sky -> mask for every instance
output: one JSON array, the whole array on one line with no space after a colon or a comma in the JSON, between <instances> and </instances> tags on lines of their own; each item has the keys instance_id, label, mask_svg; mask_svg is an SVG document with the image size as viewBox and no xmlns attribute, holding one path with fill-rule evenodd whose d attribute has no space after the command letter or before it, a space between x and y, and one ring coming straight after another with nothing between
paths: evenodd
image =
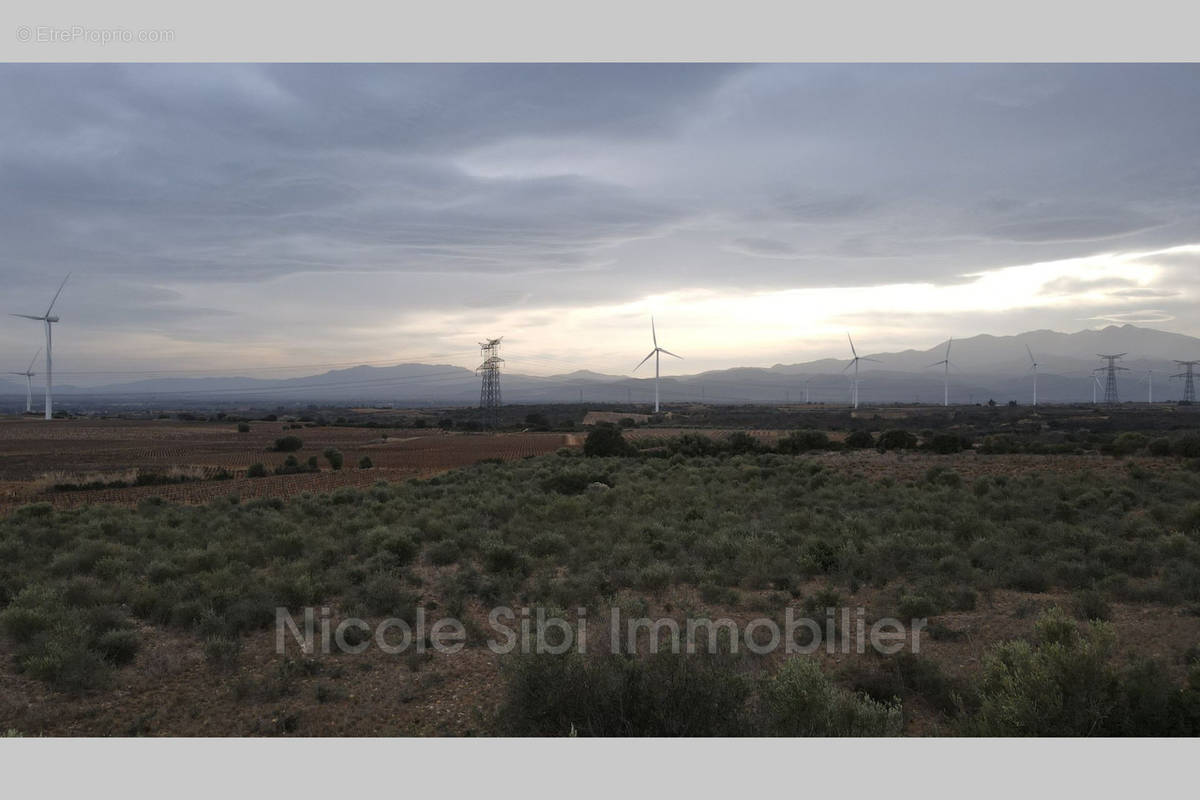
<instances>
[{"instance_id":1,"label":"sky","mask_svg":"<svg viewBox=\"0 0 1200 800\"><path fill-rule=\"evenodd\" d=\"M479 339L503 335L508 370L544 376L584 369L628 375L651 347L650 316L656 319L660 344L685 358L663 360L664 374L843 357L847 330L866 353L931 347L947 338L1048 328L1066 332L1127 322L1200 336L1200 65L688 64L274 65L0 65L0 311L41 314L66 272L73 274L56 307L55 371L66 382L83 385L165 374L283 376L335 365L423 362L477 366ZM5 315L0 322L0 356L20 371L43 342L38 323Z\"/></svg>"}]
</instances>

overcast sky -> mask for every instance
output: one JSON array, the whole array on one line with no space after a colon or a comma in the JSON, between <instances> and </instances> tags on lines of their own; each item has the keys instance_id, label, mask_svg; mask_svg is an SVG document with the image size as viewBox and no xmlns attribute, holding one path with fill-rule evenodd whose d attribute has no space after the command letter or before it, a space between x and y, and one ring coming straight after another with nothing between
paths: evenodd
<instances>
[{"instance_id":1,"label":"overcast sky","mask_svg":"<svg viewBox=\"0 0 1200 800\"><path fill-rule=\"evenodd\" d=\"M56 308L55 361L69 383L107 382L138 371L284 375L282 367L357 362L433 361L475 367L480 337L504 335L509 369L537 375L588 369L627 375L650 347L649 315L656 314L661 344L686 357L669 371L791 363L841 353L847 328L867 352L931 346L947 337L1046 328L1071 331L1125 321L1200 335L1200 65L604 65L2 65L0 71L0 291L5 311L41 314L65 272L74 273ZM36 323L7 316L0 323L0 355L20 370L43 341Z\"/></svg>"}]
</instances>

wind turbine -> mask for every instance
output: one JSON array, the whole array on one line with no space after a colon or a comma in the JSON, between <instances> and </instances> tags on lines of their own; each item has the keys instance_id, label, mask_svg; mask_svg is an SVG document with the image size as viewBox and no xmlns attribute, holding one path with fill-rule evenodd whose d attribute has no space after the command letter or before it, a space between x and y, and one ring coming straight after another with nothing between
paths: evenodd
<instances>
[{"instance_id":1,"label":"wind turbine","mask_svg":"<svg viewBox=\"0 0 1200 800\"><path fill-rule=\"evenodd\" d=\"M682 360L682 357L658 346L653 316L652 317L652 336L654 348L634 369L635 373L652 355L655 359L655 397L654 412L658 413L660 409L659 400L660 352Z\"/></svg>"},{"instance_id":2,"label":"wind turbine","mask_svg":"<svg viewBox=\"0 0 1200 800\"><path fill-rule=\"evenodd\" d=\"M1026 347L1031 363L1031 370L1033 374L1033 406L1037 407L1037 372L1038 364L1033 355L1031 350L1026 343Z\"/></svg>"},{"instance_id":3,"label":"wind turbine","mask_svg":"<svg viewBox=\"0 0 1200 800\"><path fill-rule=\"evenodd\" d=\"M1148 388L1148 405L1153 403L1153 369L1146 369L1146 376L1137 383L1146 383Z\"/></svg>"},{"instance_id":4,"label":"wind turbine","mask_svg":"<svg viewBox=\"0 0 1200 800\"><path fill-rule=\"evenodd\" d=\"M1092 403L1094 406L1097 402L1097 389L1101 387L1098 377L1094 374L1092 374L1093 382L1093 398Z\"/></svg>"},{"instance_id":5,"label":"wind turbine","mask_svg":"<svg viewBox=\"0 0 1200 800\"><path fill-rule=\"evenodd\" d=\"M952 337L948 340L945 358L941 361L933 363L929 367L939 366L940 365L944 366L944 406L948 407L948 373L951 362L949 360L950 349L952 344Z\"/></svg>"},{"instance_id":6,"label":"wind turbine","mask_svg":"<svg viewBox=\"0 0 1200 800\"><path fill-rule=\"evenodd\" d=\"M32 412L32 383L31 379L37 374L32 371L33 365L41 352L40 348L29 364L26 371L22 372L10 372L7 374L20 375L26 377L27 381L27 396L26 413Z\"/></svg>"},{"instance_id":7,"label":"wind turbine","mask_svg":"<svg viewBox=\"0 0 1200 800\"><path fill-rule=\"evenodd\" d=\"M815 376L807 378L804 382L805 404L809 404L810 400L810 396L809 385Z\"/></svg>"},{"instance_id":8,"label":"wind turbine","mask_svg":"<svg viewBox=\"0 0 1200 800\"><path fill-rule=\"evenodd\" d=\"M69 272L59 287L45 313L39 316L20 314L11 314L11 315L44 322L46 339L45 354L46 373L45 420L52 420L52 350L51 346L52 334L51 325L60 321L58 316L50 316L53 307L70 276Z\"/></svg>"},{"instance_id":9,"label":"wind turbine","mask_svg":"<svg viewBox=\"0 0 1200 800\"><path fill-rule=\"evenodd\" d=\"M859 365L859 361L870 361L879 363L877 359L858 356L849 332L847 332L848 339L852 352L853 357L843 370L843 375L852 365L854 368L854 377L852 383L852 405L854 409L858 409Z\"/></svg>"}]
</instances>

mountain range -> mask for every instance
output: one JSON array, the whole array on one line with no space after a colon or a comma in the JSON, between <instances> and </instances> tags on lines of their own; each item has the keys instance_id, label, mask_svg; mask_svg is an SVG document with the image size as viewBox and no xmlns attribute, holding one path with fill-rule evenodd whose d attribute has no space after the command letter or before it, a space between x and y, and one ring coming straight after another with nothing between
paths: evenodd
<instances>
[{"instance_id":1,"label":"mountain range","mask_svg":"<svg viewBox=\"0 0 1200 800\"><path fill-rule=\"evenodd\" d=\"M1128 353L1119 363L1129 370L1118 373L1120 399L1144 401L1148 398L1147 372L1151 370L1154 401L1179 400L1183 384L1167 377L1181 371L1175 360L1200 359L1200 338L1131 325L1114 326L1070 333L1041 330L1008 336L980 335L953 341L950 351L950 403L1031 402L1033 381L1027 346L1038 360L1038 402L1090 402L1096 389L1091 372L1102 365L1098 353ZM55 386L55 397L69 406L120 401L174 407L200 403L312 403L419 405L472 405L478 403L479 379L472 370L454 366L410 363L382 367L358 366L300 378L272 379L242 377L156 378L91 387ZM742 367L661 378L663 402L754 403L803 403L807 399L813 402L849 402L848 359L825 359L764 367ZM505 403L649 403L653 397L653 378L634 378L582 370L550 377L503 373L501 384ZM861 363L859 403L942 402L942 368L931 366L946 357L946 341L928 349L864 354L878 361ZM25 385L0 379L0 407L15 410L24 405ZM41 387L35 384L35 406L40 406Z\"/></svg>"}]
</instances>

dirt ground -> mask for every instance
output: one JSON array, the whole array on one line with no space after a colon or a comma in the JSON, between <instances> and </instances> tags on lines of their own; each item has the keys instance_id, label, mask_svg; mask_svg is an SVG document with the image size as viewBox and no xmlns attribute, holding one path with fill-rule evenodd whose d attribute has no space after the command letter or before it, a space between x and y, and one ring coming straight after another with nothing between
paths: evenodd
<instances>
[{"instance_id":1,"label":"dirt ground","mask_svg":"<svg viewBox=\"0 0 1200 800\"><path fill-rule=\"evenodd\" d=\"M234 423L81 419L56 421L13 419L0 421L0 515L27 503L46 501L63 508L96 503L135 504L144 497L157 496L178 503L201 503L234 493L242 497L289 497L305 491L326 493L344 485L370 485L380 480L396 481L469 465L486 458L514 459L553 452L569 442L563 433L460 434L431 430L407 430L386 435L378 429L329 426L291 429L279 422L255 422L248 433L238 433ZM135 468L161 473L174 468L226 469L235 476L230 480L209 480L170 485L66 491L53 491L53 483L100 479L110 481ZM300 437L304 446L296 455L302 461L315 454L322 468L322 472L246 479L245 469L259 461L271 470L289 455L270 450L275 440L288 434ZM343 452L346 466L334 473L321 454L330 446ZM372 469L356 468L363 456L371 458Z\"/></svg>"}]
</instances>

